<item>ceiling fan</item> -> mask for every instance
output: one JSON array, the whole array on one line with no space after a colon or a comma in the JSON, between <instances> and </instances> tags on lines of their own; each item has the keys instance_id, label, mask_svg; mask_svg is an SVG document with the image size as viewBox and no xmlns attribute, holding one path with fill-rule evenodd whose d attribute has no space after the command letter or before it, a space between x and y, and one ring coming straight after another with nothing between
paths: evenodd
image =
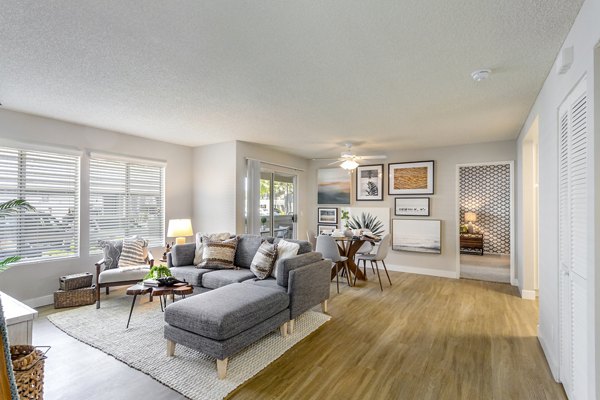
<instances>
[{"instance_id":1,"label":"ceiling fan","mask_svg":"<svg viewBox=\"0 0 600 400\"><path fill-rule=\"evenodd\" d=\"M379 159L384 159L388 157L384 155L358 156L352 152L352 143L345 143L346 150L342 152L339 158L335 161L327 165L332 165L339 164L344 169L351 171L355 169L360 165L360 161L364 160ZM331 160L334 158L313 158L313 160Z\"/></svg>"}]
</instances>

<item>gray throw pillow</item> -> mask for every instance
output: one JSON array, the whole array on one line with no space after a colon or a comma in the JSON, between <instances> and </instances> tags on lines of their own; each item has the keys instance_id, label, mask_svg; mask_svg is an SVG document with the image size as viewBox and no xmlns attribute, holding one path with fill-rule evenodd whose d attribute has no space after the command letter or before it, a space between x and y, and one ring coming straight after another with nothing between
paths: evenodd
<instances>
[{"instance_id":1,"label":"gray throw pillow","mask_svg":"<svg viewBox=\"0 0 600 400\"><path fill-rule=\"evenodd\" d=\"M103 256L105 263L105 270L117 268L118 266L119 260L123 245L123 240L99 240L99 244L103 251Z\"/></svg>"},{"instance_id":2,"label":"gray throw pillow","mask_svg":"<svg viewBox=\"0 0 600 400\"><path fill-rule=\"evenodd\" d=\"M277 258L277 245L264 241L259 247L250 265L250 269L259 280L265 279L270 276L274 265Z\"/></svg>"}]
</instances>

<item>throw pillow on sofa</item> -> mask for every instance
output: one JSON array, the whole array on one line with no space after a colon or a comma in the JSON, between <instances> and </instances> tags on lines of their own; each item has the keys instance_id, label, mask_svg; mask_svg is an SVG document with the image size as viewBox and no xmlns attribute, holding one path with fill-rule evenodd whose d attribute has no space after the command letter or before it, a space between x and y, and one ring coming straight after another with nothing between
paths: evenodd
<instances>
[{"instance_id":1,"label":"throw pillow on sofa","mask_svg":"<svg viewBox=\"0 0 600 400\"><path fill-rule=\"evenodd\" d=\"M98 242L103 251L103 257L105 266L105 270L117 268L118 267L119 259L122 250L123 242L122 240L99 240Z\"/></svg>"},{"instance_id":2,"label":"throw pillow on sofa","mask_svg":"<svg viewBox=\"0 0 600 400\"><path fill-rule=\"evenodd\" d=\"M263 280L270 276L274 265L277 258L277 245L264 241L260 246L257 251L250 265L250 269L258 279Z\"/></svg>"},{"instance_id":3,"label":"throw pillow on sofa","mask_svg":"<svg viewBox=\"0 0 600 400\"><path fill-rule=\"evenodd\" d=\"M203 253L202 262L196 268L219 269L235 269L234 262L238 239L237 237L222 241L213 241L208 238L210 237L205 235L202 239L203 247Z\"/></svg>"},{"instance_id":4,"label":"throw pillow on sofa","mask_svg":"<svg viewBox=\"0 0 600 400\"><path fill-rule=\"evenodd\" d=\"M198 265L202 262L203 252L203 242L202 240L203 236L208 236L209 240L218 241L223 241L229 239L231 235L227 231L222 233L207 234L197 233L195 239L196 244L195 251L195 255L193 263L194 265Z\"/></svg>"},{"instance_id":5,"label":"throw pillow on sofa","mask_svg":"<svg viewBox=\"0 0 600 400\"><path fill-rule=\"evenodd\" d=\"M280 260L286 258L292 257L297 255L300 248L300 245L297 243L289 242L284 240L280 240L277 244L277 260ZM277 271L274 267L271 274L275 278L277 278Z\"/></svg>"}]
</instances>

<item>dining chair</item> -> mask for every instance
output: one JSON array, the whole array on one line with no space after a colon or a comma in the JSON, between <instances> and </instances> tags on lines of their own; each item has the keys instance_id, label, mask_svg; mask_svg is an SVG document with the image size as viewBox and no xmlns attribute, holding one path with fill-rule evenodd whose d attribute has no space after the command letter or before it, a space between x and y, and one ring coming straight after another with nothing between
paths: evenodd
<instances>
[{"instance_id":1,"label":"dining chair","mask_svg":"<svg viewBox=\"0 0 600 400\"><path fill-rule=\"evenodd\" d=\"M321 253L324 259L328 259L332 261L332 266L335 266L337 293L339 293L339 275L340 269L346 272L346 277L349 286L352 286L349 276L348 264L347 263L348 258L340 254L338 247L335 241L332 237L325 235L321 235L316 238L316 251Z\"/></svg>"},{"instance_id":2,"label":"dining chair","mask_svg":"<svg viewBox=\"0 0 600 400\"><path fill-rule=\"evenodd\" d=\"M311 245L313 250L317 249L316 248L316 235L314 231L309 230L306 232L307 238L307 239Z\"/></svg>"},{"instance_id":3,"label":"dining chair","mask_svg":"<svg viewBox=\"0 0 600 400\"><path fill-rule=\"evenodd\" d=\"M379 280L380 288L383 292L383 288L380 275L379 270L378 262L381 261L391 287L392 283L384 261L387 256L389 250L390 242L390 235L386 233L382 238L378 244L379 244L376 254L372 254L358 255L358 265L362 259L363 265L365 275L366 277L366 261L370 261L371 265L375 265L377 274ZM355 274L354 285L356 282L356 276Z\"/></svg>"}]
</instances>

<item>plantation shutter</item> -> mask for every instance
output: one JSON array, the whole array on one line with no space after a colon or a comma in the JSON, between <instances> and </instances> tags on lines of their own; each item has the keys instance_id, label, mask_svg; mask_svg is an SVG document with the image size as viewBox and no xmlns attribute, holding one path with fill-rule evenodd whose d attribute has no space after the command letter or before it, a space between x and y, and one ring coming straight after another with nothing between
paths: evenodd
<instances>
[{"instance_id":1,"label":"plantation shutter","mask_svg":"<svg viewBox=\"0 0 600 400\"><path fill-rule=\"evenodd\" d=\"M127 236L138 235L149 241L149 247L162 246L164 241L164 165L146 164L142 161L122 160L92 154L90 161L90 252L95 253L100 251L98 240L122 239Z\"/></svg>"},{"instance_id":2,"label":"plantation shutter","mask_svg":"<svg viewBox=\"0 0 600 400\"><path fill-rule=\"evenodd\" d=\"M0 147L0 203L16 199L24 199L37 209L33 211L18 211L0 219L0 260L12 256L19 256L23 262L74 257L79 256L79 176L80 156L8 147Z\"/></svg>"}]
</instances>

